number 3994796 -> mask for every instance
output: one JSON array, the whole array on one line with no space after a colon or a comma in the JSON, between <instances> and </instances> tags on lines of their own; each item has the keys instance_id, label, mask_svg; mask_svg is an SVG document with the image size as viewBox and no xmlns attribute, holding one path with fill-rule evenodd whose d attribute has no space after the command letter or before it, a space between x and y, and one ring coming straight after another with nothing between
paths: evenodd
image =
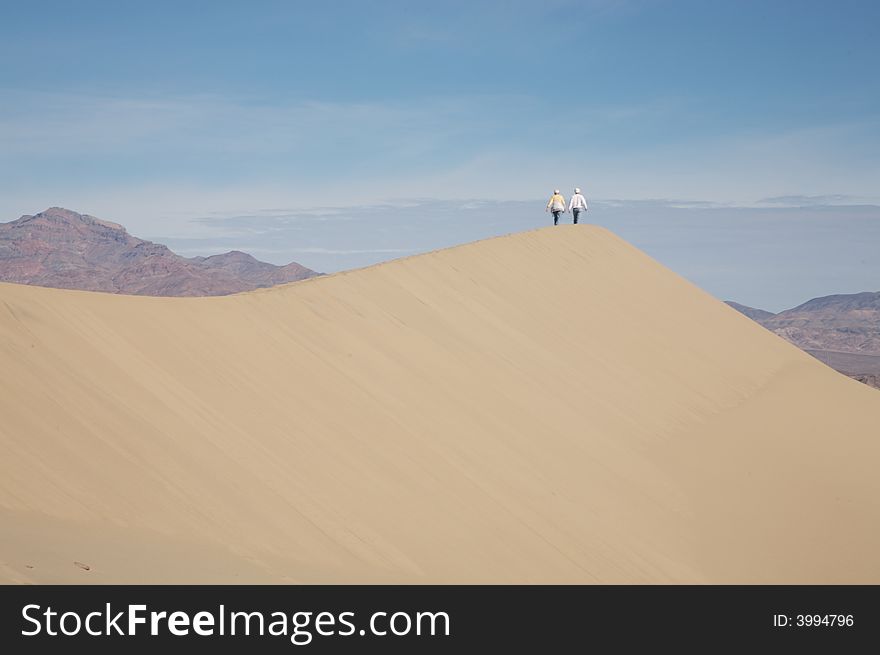
<instances>
[{"instance_id":1,"label":"number 3994796","mask_svg":"<svg viewBox=\"0 0 880 655\"><path fill-rule=\"evenodd\" d=\"M854 623L854 618L852 614L799 614L792 616L781 614L776 614L773 618L773 625L776 627L851 627Z\"/></svg>"}]
</instances>

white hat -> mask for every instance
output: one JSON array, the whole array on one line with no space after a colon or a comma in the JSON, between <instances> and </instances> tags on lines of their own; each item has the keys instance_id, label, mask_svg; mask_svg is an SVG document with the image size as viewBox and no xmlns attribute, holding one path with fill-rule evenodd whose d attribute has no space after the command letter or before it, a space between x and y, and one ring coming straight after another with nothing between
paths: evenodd
<instances>
[{"instance_id":1,"label":"white hat","mask_svg":"<svg viewBox=\"0 0 880 655\"><path fill-rule=\"evenodd\" d=\"M560 190L556 189L555 191L554 189L554 194L559 194L560 192Z\"/></svg>"},{"instance_id":2,"label":"white hat","mask_svg":"<svg viewBox=\"0 0 880 655\"><path fill-rule=\"evenodd\" d=\"M581 191L580 188L575 188L575 190L574 190L576 194L580 194Z\"/></svg>"}]
</instances>

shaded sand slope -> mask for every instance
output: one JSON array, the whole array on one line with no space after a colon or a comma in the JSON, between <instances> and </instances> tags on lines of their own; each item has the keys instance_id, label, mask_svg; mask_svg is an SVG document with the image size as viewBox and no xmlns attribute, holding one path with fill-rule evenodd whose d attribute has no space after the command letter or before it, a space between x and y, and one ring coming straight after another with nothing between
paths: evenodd
<instances>
[{"instance_id":1,"label":"shaded sand slope","mask_svg":"<svg viewBox=\"0 0 880 655\"><path fill-rule=\"evenodd\" d=\"M0 579L15 582L422 582L880 582L880 394L835 372L704 293L602 228L562 226L504 237L264 291L219 298L149 298L0 285Z\"/></svg>"}]
</instances>

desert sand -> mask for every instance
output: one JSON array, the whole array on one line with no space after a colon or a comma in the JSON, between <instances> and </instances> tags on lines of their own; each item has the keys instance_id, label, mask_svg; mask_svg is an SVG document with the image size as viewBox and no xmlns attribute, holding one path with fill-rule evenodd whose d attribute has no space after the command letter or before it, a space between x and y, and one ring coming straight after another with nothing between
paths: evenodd
<instances>
[{"instance_id":1,"label":"desert sand","mask_svg":"<svg viewBox=\"0 0 880 655\"><path fill-rule=\"evenodd\" d=\"M198 298L135 297L0 284L0 581L10 583L276 582L281 583L880 583L880 393L843 376L718 301L604 229L590 226L562 226L507 236L275 288L226 297Z\"/></svg>"}]
</instances>

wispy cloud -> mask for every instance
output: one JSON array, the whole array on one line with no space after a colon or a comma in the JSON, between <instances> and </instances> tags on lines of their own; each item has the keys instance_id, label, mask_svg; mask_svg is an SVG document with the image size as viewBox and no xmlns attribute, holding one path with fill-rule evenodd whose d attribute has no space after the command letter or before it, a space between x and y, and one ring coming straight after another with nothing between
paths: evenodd
<instances>
[{"instance_id":1,"label":"wispy cloud","mask_svg":"<svg viewBox=\"0 0 880 655\"><path fill-rule=\"evenodd\" d=\"M332 249L326 248L312 247L310 248L294 248L291 252L298 253L303 253L333 255L362 255L366 254L375 255L392 255L415 252L417 249L407 248L391 248L359 249Z\"/></svg>"},{"instance_id":2,"label":"wispy cloud","mask_svg":"<svg viewBox=\"0 0 880 655\"><path fill-rule=\"evenodd\" d=\"M764 198L758 201L759 204L775 206L796 207L802 207L826 205L846 205L870 203L871 199L864 197L859 197L850 195L836 194L831 194L827 195L787 195Z\"/></svg>"},{"instance_id":3,"label":"wispy cloud","mask_svg":"<svg viewBox=\"0 0 880 655\"><path fill-rule=\"evenodd\" d=\"M457 136L470 136L474 130L490 125L490 113L500 108L522 106L527 99L513 96L475 95L378 102L332 102L313 100L269 104L252 98L231 98L227 96L197 95L185 97L142 98L8 91L0 91L0 134L6 154L40 154L49 149L62 154L69 150L85 150L85 154L196 151L212 153L267 153L290 152L322 158L326 151L355 150L383 142L387 151L420 152Z\"/></svg>"}]
</instances>

